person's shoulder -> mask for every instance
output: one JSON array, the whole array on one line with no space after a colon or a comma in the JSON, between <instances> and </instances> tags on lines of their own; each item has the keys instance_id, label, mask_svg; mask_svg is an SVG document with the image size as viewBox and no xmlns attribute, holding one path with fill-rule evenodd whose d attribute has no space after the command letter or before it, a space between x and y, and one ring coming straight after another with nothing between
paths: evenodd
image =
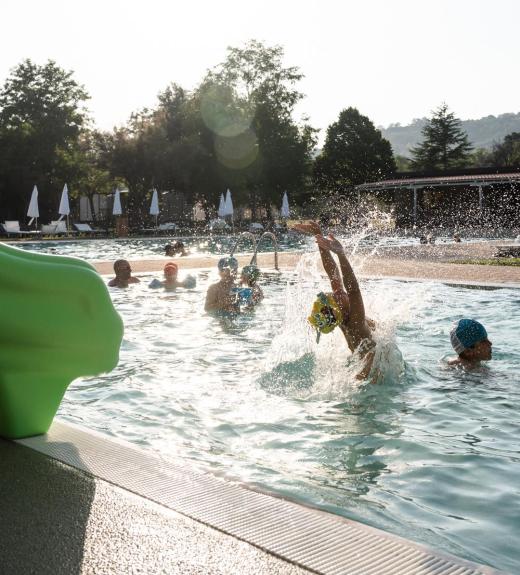
<instances>
[{"instance_id":1,"label":"person's shoulder","mask_svg":"<svg viewBox=\"0 0 520 575\"><path fill-rule=\"evenodd\" d=\"M107 285L110 287L115 287L119 284L118 283L116 278L114 278L110 280Z\"/></svg>"},{"instance_id":2,"label":"person's shoulder","mask_svg":"<svg viewBox=\"0 0 520 575\"><path fill-rule=\"evenodd\" d=\"M133 276L129 278L128 283L140 283L140 279L136 277Z\"/></svg>"}]
</instances>

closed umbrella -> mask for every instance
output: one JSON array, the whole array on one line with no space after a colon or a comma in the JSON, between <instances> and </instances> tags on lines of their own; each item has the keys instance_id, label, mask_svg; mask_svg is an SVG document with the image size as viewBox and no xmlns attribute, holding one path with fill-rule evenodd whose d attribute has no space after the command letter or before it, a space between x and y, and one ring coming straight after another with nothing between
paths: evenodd
<instances>
[{"instance_id":1,"label":"closed umbrella","mask_svg":"<svg viewBox=\"0 0 520 575\"><path fill-rule=\"evenodd\" d=\"M229 215L233 217L234 210L231 193L229 189L227 189L227 192L225 202L225 211L224 215Z\"/></svg>"},{"instance_id":2,"label":"closed umbrella","mask_svg":"<svg viewBox=\"0 0 520 575\"><path fill-rule=\"evenodd\" d=\"M122 215L122 209L120 197L120 192L117 188L114 195L113 210L113 215Z\"/></svg>"},{"instance_id":3,"label":"closed umbrella","mask_svg":"<svg viewBox=\"0 0 520 575\"><path fill-rule=\"evenodd\" d=\"M225 215L227 215L231 216L231 220L233 232L234 232L234 221L233 217L234 211L231 193L229 189L227 189L227 191L225 203Z\"/></svg>"},{"instance_id":4,"label":"closed umbrella","mask_svg":"<svg viewBox=\"0 0 520 575\"><path fill-rule=\"evenodd\" d=\"M155 216L156 224L156 228L158 225L158 216L160 212L159 208L158 193L156 189L154 189L149 213Z\"/></svg>"},{"instance_id":5,"label":"closed umbrella","mask_svg":"<svg viewBox=\"0 0 520 575\"><path fill-rule=\"evenodd\" d=\"M226 204L223 192L220 197L220 200L217 214L219 218L223 218L226 215L225 210Z\"/></svg>"},{"instance_id":6,"label":"closed umbrella","mask_svg":"<svg viewBox=\"0 0 520 575\"><path fill-rule=\"evenodd\" d=\"M67 227L67 231L69 227L69 218L70 210L67 184L65 183L61 196L58 212L60 216L59 221L66 215Z\"/></svg>"},{"instance_id":7,"label":"closed umbrella","mask_svg":"<svg viewBox=\"0 0 520 575\"><path fill-rule=\"evenodd\" d=\"M37 221L39 217L38 198L38 192L36 184L33 189L28 210L26 215L31 218L29 224L30 226L35 218L36 220L36 228L38 223Z\"/></svg>"},{"instance_id":8,"label":"closed umbrella","mask_svg":"<svg viewBox=\"0 0 520 575\"><path fill-rule=\"evenodd\" d=\"M284 192L282 203L281 211L280 214L281 218L285 218L285 219L289 218L290 214L288 197L287 192Z\"/></svg>"}]
</instances>

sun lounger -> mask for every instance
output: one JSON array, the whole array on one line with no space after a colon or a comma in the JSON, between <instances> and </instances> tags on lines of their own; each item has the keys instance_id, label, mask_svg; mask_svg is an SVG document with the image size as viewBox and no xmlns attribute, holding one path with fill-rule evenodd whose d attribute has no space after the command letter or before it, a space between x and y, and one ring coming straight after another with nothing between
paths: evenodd
<instances>
[{"instance_id":1,"label":"sun lounger","mask_svg":"<svg viewBox=\"0 0 520 575\"><path fill-rule=\"evenodd\" d=\"M168 223L164 223L160 224L156 227L150 228L143 228L139 229L139 233L144 234L163 234L167 235L176 231L177 227L175 223L170 222Z\"/></svg>"},{"instance_id":2,"label":"sun lounger","mask_svg":"<svg viewBox=\"0 0 520 575\"><path fill-rule=\"evenodd\" d=\"M89 235L103 234L106 233L102 230L93 229L88 223L73 223L74 226L78 232L83 233Z\"/></svg>"},{"instance_id":3,"label":"sun lounger","mask_svg":"<svg viewBox=\"0 0 520 575\"><path fill-rule=\"evenodd\" d=\"M70 232L67 228L66 222L62 220L56 220L58 221L53 221L49 224L41 226L41 233L49 235L59 235L73 233L75 232Z\"/></svg>"},{"instance_id":4,"label":"sun lounger","mask_svg":"<svg viewBox=\"0 0 520 575\"><path fill-rule=\"evenodd\" d=\"M176 225L175 223L169 222L167 223L163 223L158 226L159 231L175 231L177 226Z\"/></svg>"},{"instance_id":5,"label":"sun lounger","mask_svg":"<svg viewBox=\"0 0 520 575\"><path fill-rule=\"evenodd\" d=\"M20 228L19 221L6 221L0 224L2 227L4 232L8 237L15 236L19 237L24 236L37 236L41 235L41 231L21 230Z\"/></svg>"}]
</instances>

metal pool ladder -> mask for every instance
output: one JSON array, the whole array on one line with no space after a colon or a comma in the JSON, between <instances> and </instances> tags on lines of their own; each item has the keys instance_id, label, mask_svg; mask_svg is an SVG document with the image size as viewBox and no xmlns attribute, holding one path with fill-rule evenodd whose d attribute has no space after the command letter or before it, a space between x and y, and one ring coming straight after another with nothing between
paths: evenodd
<instances>
[{"instance_id":1,"label":"metal pool ladder","mask_svg":"<svg viewBox=\"0 0 520 575\"><path fill-rule=\"evenodd\" d=\"M240 234L235 243L230 253L230 257L232 257L242 239L249 238L253 242L254 248L254 253L250 263L252 265L257 265L257 255L258 249L264 237L271 238L274 248L274 268L279 272L278 259L278 246L276 237L274 233L270 232L263 232L257 242L256 236L253 233L248 231L245 231Z\"/></svg>"}]
</instances>

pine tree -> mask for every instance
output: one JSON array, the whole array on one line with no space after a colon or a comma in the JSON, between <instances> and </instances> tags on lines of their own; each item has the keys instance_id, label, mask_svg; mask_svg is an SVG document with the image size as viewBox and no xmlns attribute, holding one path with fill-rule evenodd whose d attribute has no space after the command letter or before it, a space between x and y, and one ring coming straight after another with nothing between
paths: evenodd
<instances>
[{"instance_id":1,"label":"pine tree","mask_svg":"<svg viewBox=\"0 0 520 575\"><path fill-rule=\"evenodd\" d=\"M462 167L468 163L472 149L466 133L461 128L461 121L448 111L448 105L444 103L433 113L433 116L422 129L423 142L412 149L412 165L415 170L448 170L449 168Z\"/></svg>"}]
</instances>

